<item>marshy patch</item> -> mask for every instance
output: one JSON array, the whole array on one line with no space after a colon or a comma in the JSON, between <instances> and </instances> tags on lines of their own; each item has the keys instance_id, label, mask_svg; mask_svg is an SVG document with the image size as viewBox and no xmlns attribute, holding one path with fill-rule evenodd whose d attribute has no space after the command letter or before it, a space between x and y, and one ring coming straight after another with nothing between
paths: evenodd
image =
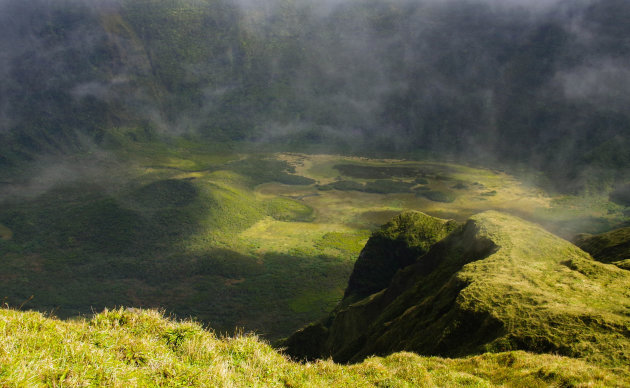
<instances>
[{"instance_id":1,"label":"marshy patch","mask_svg":"<svg viewBox=\"0 0 630 388\"><path fill-rule=\"evenodd\" d=\"M383 179L392 177L413 178L423 174L423 170L416 167L394 166L371 166L351 164L338 164L332 167L337 169L341 174L350 177L364 179Z\"/></svg>"},{"instance_id":2,"label":"marshy patch","mask_svg":"<svg viewBox=\"0 0 630 388\"><path fill-rule=\"evenodd\" d=\"M375 194L387 194L408 193L412 192L411 188L417 184L413 183L398 180L386 179L379 179L365 183L365 184L353 181L343 180L330 183L326 185L318 186L318 190L323 191L335 190L342 191L357 191Z\"/></svg>"},{"instance_id":3,"label":"marshy patch","mask_svg":"<svg viewBox=\"0 0 630 388\"><path fill-rule=\"evenodd\" d=\"M456 198L455 194L449 191L444 191L431 190L427 191L422 191L417 193L418 196L424 197L434 202L449 203L454 202Z\"/></svg>"},{"instance_id":4,"label":"marshy patch","mask_svg":"<svg viewBox=\"0 0 630 388\"><path fill-rule=\"evenodd\" d=\"M340 181L336 181L325 185L318 186L318 190L323 191L335 190L342 191L363 191L366 187L361 183L345 180Z\"/></svg>"},{"instance_id":5,"label":"marshy patch","mask_svg":"<svg viewBox=\"0 0 630 388\"><path fill-rule=\"evenodd\" d=\"M250 157L234 162L230 163L225 166L230 170L249 178L250 182L254 185L271 182L276 182L288 185L309 185L315 183L315 180L296 174L295 167L284 160L256 157Z\"/></svg>"},{"instance_id":6,"label":"marshy patch","mask_svg":"<svg viewBox=\"0 0 630 388\"><path fill-rule=\"evenodd\" d=\"M366 183L364 191L370 193L384 194L403 193L407 193L411 192L411 188L416 184L412 183L401 181L385 179L380 179L370 182Z\"/></svg>"},{"instance_id":7,"label":"marshy patch","mask_svg":"<svg viewBox=\"0 0 630 388\"><path fill-rule=\"evenodd\" d=\"M414 178L421 179L425 178L421 183L425 181L427 176L439 176L447 179L451 179L447 175L455 171L452 167L436 164L432 164L422 163L424 164L413 166L379 166L355 164L337 164L332 167L337 170L343 175L349 177L363 179L385 179L394 177L397 178Z\"/></svg>"}]
</instances>

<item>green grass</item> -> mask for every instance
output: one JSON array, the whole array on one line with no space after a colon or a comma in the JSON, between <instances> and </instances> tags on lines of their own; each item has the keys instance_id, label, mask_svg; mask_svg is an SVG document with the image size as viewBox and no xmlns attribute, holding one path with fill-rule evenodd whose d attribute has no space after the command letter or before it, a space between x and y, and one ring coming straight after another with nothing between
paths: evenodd
<instances>
[{"instance_id":1,"label":"green grass","mask_svg":"<svg viewBox=\"0 0 630 388\"><path fill-rule=\"evenodd\" d=\"M445 191L436 191L430 190L428 191L420 191L418 194L432 201L437 202L450 203L455 201L456 197L453 192Z\"/></svg>"},{"instance_id":2,"label":"green grass","mask_svg":"<svg viewBox=\"0 0 630 388\"><path fill-rule=\"evenodd\" d=\"M314 210L310 207L300 202L288 198L276 197L265 202L267 206L267 212L275 219L279 221L309 222L314 219Z\"/></svg>"},{"instance_id":3,"label":"green grass","mask_svg":"<svg viewBox=\"0 0 630 388\"><path fill-rule=\"evenodd\" d=\"M613 230L609 232L594 236L589 234L584 234L577 237L575 244L590 254L596 259L602 262L615 264L621 268L627 269L630 258L630 227Z\"/></svg>"},{"instance_id":4,"label":"green grass","mask_svg":"<svg viewBox=\"0 0 630 388\"><path fill-rule=\"evenodd\" d=\"M449 164L365 159L339 156L286 154L238 155L221 147L180 140L169 143L133 140L131 136L115 151L123 164L104 165L102 173L108 180L62 184L40 196L10 198L0 209L0 297L11 305L50 311L66 318L117 305L161 308L180 317L192 316L222 332L233 333L238 326L272 339L282 337L331 310L343 295L354 263L371 232L403 210L420 209L433 215L461 220L485 209L499 209L537 220L559 230L592 232L625 220L622 208L601 197L551 197L502 173ZM255 368L243 373L241 364L219 364L237 374L211 378L199 372L215 365L150 350L132 340L129 351L91 348L112 333L100 332L98 341L76 344L77 348L54 348L52 342L42 348L24 340L36 350L23 359L0 352L0 384L35 385L92 381L113 385L202 384L211 385L293 384L298 385L415 385L502 384L514 378L528 386L568 385L586 381L604 385L623 380L614 373L575 360L510 352L505 356L486 355L475 358L450 360L399 354L346 368L324 361L307 368L290 362L250 336L239 339L270 353L282 372L266 372ZM468 189L457 189L457 198L451 202L437 202L396 189L382 193L316 189L338 181L352 181L359 185L423 184L429 191L448 191L459 181ZM174 331L159 337L167 350L194 339L170 326ZM92 328L88 323L51 321L31 318L52 325L56 331L65 333ZM86 350L84 361L95 351L100 357L79 366L59 360L61 354L79 354L77 349ZM342 176L336 165L366 165L366 169L341 169L352 176ZM512 357L523 369L510 368L504 360ZM597 269L576 267L570 271L591 273ZM42 363L41 369L23 367L29 362ZM213 347L238 340L215 341ZM35 353L49 354L38 361ZM485 197L487 191L496 191L496 195ZM166 365L167 373L157 365ZM483 372L477 365L489 367Z\"/></svg>"},{"instance_id":5,"label":"green grass","mask_svg":"<svg viewBox=\"0 0 630 388\"><path fill-rule=\"evenodd\" d=\"M423 256L414 250L415 242L411 241L394 249L385 249L399 237L378 238L378 233L366 244L373 250L384 247L380 261L391 262L406 254L415 255L415 261L397 273L387 288L351 305L340 305L329 317L298 332L287 340L288 352L298 357L332 357L339 361L360 361L372 354L384 355L403 350L424 354L456 357L489 351L526 350L541 353L553 353L582 358L594 363L627 371L630 360L630 341L628 337L630 298L628 292L630 273L614 266L600 263L572 244L533 224L503 213L489 211L474 216L464 225L436 244ZM350 280L362 275L356 265ZM400 230L393 224L389 229Z\"/></svg>"},{"instance_id":6,"label":"green grass","mask_svg":"<svg viewBox=\"0 0 630 388\"><path fill-rule=\"evenodd\" d=\"M464 385L485 387L505 385L531 387L566 386L622 386L630 384L629 376L621 371L609 370L577 360L552 355L534 355L523 352L511 352L456 359L422 357L409 353L397 353L385 358L373 357L353 366L343 366L325 360L304 364L293 362L253 335L239 335L232 337L221 337L192 321L177 322L165 318L155 311L118 309L105 311L91 318L63 321L47 318L38 313L0 309L0 385L37 387L64 386L150 387L157 386L264 386L417 387L427 386L456 387Z\"/></svg>"},{"instance_id":7,"label":"green grass","mask_svg":"<svg viewBox=\"0 0 630 388\"><path fill-rule=\"evenodd\" d=\"M87 154L71 163L93 165L99 175L72 183L63 183L41 195L7 198L0 208L0 261L2 265L0 297L15 306L34 296L26 306L66 317L119 305L164 308L180 317L194 316L224 331L233 331L236 325L272 338L284 336L322 315L323 306L332 307L330 290L344 290L353 264L371 232L405 209L422 210L432 215L460 220L486 209L502 209L554 226L582 232L593 232L626 220L621 207L598 197L583 199L568 197L556 200L501 173L450 164L372 159L327 155L277 154L238 154L233 151L235 144L205 143L183 138L164 139L142 127L120 128L111 134L119 143L110 145L115 159L93 162ZM406 190L419 182L431 191L448 191L460 181L469 189L459 189L453 203L435 202ZM351 182L362 190L317 190L335 182ZM291 306L299 296L314 302L302 302L297 315ZM381 192L366 192L369 185L379 186ZM489 190L496 190L496 196L482 197Z\"/></svg>"}]
</instances>

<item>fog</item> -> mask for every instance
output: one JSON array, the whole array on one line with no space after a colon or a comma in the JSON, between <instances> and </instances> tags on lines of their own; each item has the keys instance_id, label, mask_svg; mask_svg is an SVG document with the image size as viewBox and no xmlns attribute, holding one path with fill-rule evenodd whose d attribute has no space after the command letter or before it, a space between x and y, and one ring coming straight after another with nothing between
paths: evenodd
<instances>
[{"instance_id":1,"label":"fog","mask_svg":"<svg viewBox=\"0 0 630 388\"><path fill-rule=\"evenodd\" d=\"M630 159L630 1L621 0L0 0L0 227L11 231L12 240L0 240L7 270L2 290L15 306L34 293L38 298L28 306L50 311L61 306L67 316L115 305L164 308L230 329L236 324L284 335L321 312L332 296L319 292L343 288L351 270L350 249L358 249L367 232L400 208L421 206L434 216L460 218L490 208L516 213L570 239L575 232L599 232L621 226L628 218ZM369 192L367 183L329 182L342 177L330 171L341 157L291 158L327 178L318 182L287 174L285 161L265 159L274 152L319 153L401 160L443 161L492 169L488 172L445 167L416 170L429 181L371 175L384 189ZM497 169L517 178L498 183ZM427 189L444 198L425 196L419 189Z\"/></svg>"},{"instance_id":2,"label":"fog","mask_svg":"<svg viewBox=\"0 0 630 388\"><path fill-rule=\"evenodd\" d=\"M630 51L626 23L630 8L624 1L602 0L565 1L559 0L383 0L300 0L44 1L0 1L0 89L0 133L6 134L0 157L10 161L17 153L37 158L40 154L65 154L83 146L83 138L98 145L110 127L148 125L161 134L195 134L210 139L300 145L299 149L315 148L357 153L376 151L407 153L419 150L463 160L520 163L549 172L553 178L583 181L582 171L627 171L627 165L607 159L609 140L614 137L627 145L630 118L625 111L630 95Z\"/></svg>"}]
</instances>

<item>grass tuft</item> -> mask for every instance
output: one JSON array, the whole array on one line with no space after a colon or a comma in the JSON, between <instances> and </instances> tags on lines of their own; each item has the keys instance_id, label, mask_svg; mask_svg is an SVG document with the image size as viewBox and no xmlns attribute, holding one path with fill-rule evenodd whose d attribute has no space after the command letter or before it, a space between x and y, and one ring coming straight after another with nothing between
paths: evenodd
<instances>
[{"instance_id":1,"label":"grass tuft","mask_svg":"<svg viewBox=\"0 0 630 388\"><path fill-rule=\"evenodd\" d=\"M193 321L172 321L155 310L119 309L105 311L90 318L62 321L46 317L39 313L0 309L0 386L101 386L124 387L172 386L226 387L237 386L283 386L306 387L315 386L364 387L429 387L436 386L453 387L465 385L489 386L508 385L535 387L558 386L628 386L630 377L622 371L602 368L578 360L557 356L512 352L482 355L469 358L449 359L419 356L411 353L397 353L384 358L372 357L359 364L344 366L328 361L318 361L304 364L293 362L254 335L249 334L230 337L220 337Z\"/></svg>"}]
</instances>

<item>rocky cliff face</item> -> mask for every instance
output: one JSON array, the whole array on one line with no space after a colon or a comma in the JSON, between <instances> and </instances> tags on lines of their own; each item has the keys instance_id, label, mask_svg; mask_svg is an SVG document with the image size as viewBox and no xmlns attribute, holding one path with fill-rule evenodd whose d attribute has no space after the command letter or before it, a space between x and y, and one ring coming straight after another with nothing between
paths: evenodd
<instances>
[{"instance_id":1,"label":"rocky cliff face","mask_svg":"<svg viewBox=\"0 0 630 388\"><path fill-rule=\"evenodd\" d=\"M520 349L543 353L555 353L588 359L609 365L624 365L630 358L629 319L627 312L630 307L630 273L613 266L600 263L572 244L545 231L538 226L499 212L486 212L475 216L440 241L433 244L428 251L397 271L387 287L357 302L347 305L342 304L328 317L299 331L285 341L287 353L297 358L308 359L331 357L338 362L356 362L370 355L406 350L430 355L459 356L483 352ZM396 253L399 257L402 251L411 256L416 248L410 243L407 249L400 247ZM378 232L365 247L372 252L379 237ZM383 262L387 256L385 248L391 241L382 244Z\"/></svg>"}]
</instances>

